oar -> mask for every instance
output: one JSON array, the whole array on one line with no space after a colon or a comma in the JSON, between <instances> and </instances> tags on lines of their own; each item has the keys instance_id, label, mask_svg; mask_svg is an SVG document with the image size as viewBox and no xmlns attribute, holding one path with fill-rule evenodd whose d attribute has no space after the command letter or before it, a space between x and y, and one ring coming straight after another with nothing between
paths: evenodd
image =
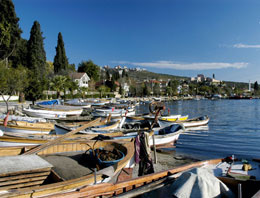
<instances>
[{"instance_id":1,"label":"oar","mask_svg":"<svg viewBox=\"0 0 260 198\"><path fill-rule=\"evenodd\" d=\"M65 134L60 137L57 138L53 140L48 141L48 142L37 147L24 153L23 155L26 155L35 154L51 146L60 142L66 138L67 138L72 135L87 128L92 126L99 122L100 122L101 118L98 118L80 127Z\"/></svg>"}]
</instances>

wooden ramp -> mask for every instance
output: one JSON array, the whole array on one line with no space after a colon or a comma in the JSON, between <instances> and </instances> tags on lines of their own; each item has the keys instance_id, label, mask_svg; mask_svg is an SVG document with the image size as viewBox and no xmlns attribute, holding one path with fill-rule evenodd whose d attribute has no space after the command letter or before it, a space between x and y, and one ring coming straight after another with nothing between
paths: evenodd
<instances>
[{"instance_id":1,"label":"wooden ramp","mask_svg":"<svg viewBox=\"0 0 260 198\"><path fill-rule=\"evenodd\" d=\"M0 157L0 191L5 190L20 188L29 187L40 185L41 185L50 173L51 169L53 166L49 163L40 157L36 155L20 155L18 156L10 156Z\"/></svg>"}]
</instances>

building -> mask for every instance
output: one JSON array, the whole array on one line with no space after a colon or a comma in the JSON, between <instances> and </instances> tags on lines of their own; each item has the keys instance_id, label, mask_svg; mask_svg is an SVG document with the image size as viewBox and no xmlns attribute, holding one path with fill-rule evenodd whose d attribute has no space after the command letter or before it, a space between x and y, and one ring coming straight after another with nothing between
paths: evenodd
<instances>
[{"instance_id":1,"label":"building","mask_svg":"<svg viewBox=\"0 0 260 198\"><path fill-rule=\"evenodd\" d=\"M89 75L88 77L87 73L79 72L73 72L75 73L71 73L70 76L70 77L73 81L78 83L79 87L89 87L88 83L90 80Z\"/></svg>"}]
</instances>

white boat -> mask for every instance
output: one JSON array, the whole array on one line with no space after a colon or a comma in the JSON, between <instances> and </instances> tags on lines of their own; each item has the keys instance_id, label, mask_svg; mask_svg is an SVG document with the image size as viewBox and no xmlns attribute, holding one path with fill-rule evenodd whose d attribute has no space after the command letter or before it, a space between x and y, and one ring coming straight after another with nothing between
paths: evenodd
<instances>
[{"instance_id":1,"label":"white boat","mask_svg":"<svg viewBox=\"0 0 260 198\"><path fill-rule=\"evenodd\" d=\"M128 116L133 115L135 115L135 110L132 108L126 109L128 110L122 109L118 109L110 108L108 109L95 109L92 113L93 116L98 117L106 117L110 115L112 116L110 117L116 117L125 116L127 114Z\"/></svg>"},{"instance_id":2,"label":"white boat","mask_svg":"<svg viewBox=\"0 0 260 198\"><path fill-rule=\"evenodd\" d=\"M36 117L44 118L49 119L53 119L66 118L68 116L73 116L80 115L82 113L83 109L74 109L66 110L60 109L62 110L54 109L45 109L41 108L37 109L28 107L23 109L23 112L29 116Z\"/></svg>"},{"instance_id":3,"label":"white boat","mask_svg":"<svg viewBox=\"0 0 260 198\"><path fill-rule=\"evenodd\" d=\"M169 146L169 145L173 146L174 144L178 139L180 134L185 132L185 129L183 125L179 124L171 124L173 125L167 127L163 127L153 128L155 141L155 145L158 146L162 147L166 145ZM138 133L138 130L126 130L123 129L119 131L125 134L117 137L112 137L112 139L123 139L135 137ZM102 130L98 130L94 131L90 129L84 131L80 131L80 133L89 134L94 134L106 136L106 134L108 134L114 132L118 132L118 129L116 130L106 130L108 131ZM67 133L72 130L71 129L67 127L60 125L55 124L55 128L56 134L63 134ZM150 145L153 145L153 141L152 137L150 137L149 142Z\"/></svg>"},{"instance_id":4,"label":"white boat","mask_svg":"<svg viewBox=\"0 0 260 198\"><path fill-rule=\"evenodd\" d=\"M179 123L183 124L185 128L194 127L202 126L207 125L209 121L209 117L206 115L207 116L202 116L191 119L186 120L182 121L168 121L159 119L158 122L159 126L164 127L168 126L174 123Z\"/></svg>"},{"instance_id":5,"label":"white boat","mask_svg":"<svg viewBox=\"0 0 260 198\"><path fill-rule=\"evenodd\" d=\"M179 124L174 124L172 125L167 127L161 128L156 128L152 129L154 130L155 145L161 147L169 145L173 146L177 141L179 137L180 134L185 132L185 128L183 125ZM153 144L152 139L149 140L150 145L152 145Z\"/></svg>"}]
</instances>

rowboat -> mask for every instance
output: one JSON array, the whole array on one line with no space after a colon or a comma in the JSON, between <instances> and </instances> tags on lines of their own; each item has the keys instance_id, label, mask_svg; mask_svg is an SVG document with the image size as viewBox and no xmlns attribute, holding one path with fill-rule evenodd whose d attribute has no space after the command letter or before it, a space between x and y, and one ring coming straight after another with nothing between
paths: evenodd
<instances>
[{"instance_id":1,"label":"rowboat","mask_svg":"<svg viewBox=\"0 0 260 198\"><path fill-rule=\"evenodd\" d=\"M163 147L164 146L174 145L178 139L180 134L184 133L185 132L185 128L180 124L172 124L172 125L165 127L156 127L152 129L154 134L155 144L157 146ZM149 128L144 128L128 129L110 130L104 131L106 130L100 130L92 131L90 127L90 129L85 131L80 131L81 133L88 134L94 134L99 135L99 134L107 136L108 135L112 133L116 133L119 132L123 135L118 135L118 137L113 137L113 139L122 139L129 138L129 136L134 137L138 134L138 131L143 130L149 130ZM64 134L68 133L71 129L67 127L60 125L55 124L55 130L57 131L59 130L58 134ZM149 142L150 145L153 145L153 141L152 137L150 137Z\"/></svg>"},{"instance_id":2,"label":"rowboat","mask_svg":"<svg viewBox=\"0 0 260 198\"><path fill-rule=\"evenodd\" d=\"M162 116L158 119L166 121L173 121L171 122L178 121L186 121L188 119L188 115L183 116L175 115L170 115L168 116Z\"/></svg>"},{"instance_id":3,"label":"rowboat","mask_svg":"<svg viewBox=\"0 0 260 198\"><path fill-rule=\"evenodd\" d=\"M127 115L125 114L130 115L134 115L135 113L135 112L134 108L122 109L116 109L112 107L110 108L106 108L94 109L94 111L92 113L93 116L96 117L106 117L110 115L112 116L110 117L119 117Z\"/></svg>"},{"instance_id":4,"label":"rowboat","mask_svg":"<svg viewBox=\"0 0 260 198\"><path fill-rule=\"evenodd\" d=\"M132 141L118 143L109 141L85 141L85 143L59 143L50 146L44 150L40 150L37 155L33 154L26 155L25 151L37 149L34 147L4 147L0 148L0 161L1 167L6 167L0 169L1 180L0 181L0 197L30 197L49 196L57 193L66 192L70 192L88 185L92 185L95 183L107 182L118 175L123 168L129 166L134 153L134 142ZM86 151L96 148L115 149L123 153L124 157L109 167L101 168L101 165L91 164L94 160L90 160L86 154ZM92 171L97 167L97 171Z\"/></svg>"},{"instance_id":5,"label":"rowboat","mask_svg":"<svg viewBox=\"0 0 260 198\"><path fill-rule=\"evenodd\" d=\"M79 108L74 109L70 108L63 108L67 106L63 106L60 108L58 108L62 106L56 106L55 105L55 109L48 105L48 106L43 107L43 105L41 106L34 106L32 109L31 107L25 108L23 110L24 113L29 116L36 117L44 118L49 119L54 119L65 118L68 116L74 116L79 115L82 113L83 109L77 109Z\"/></svg>"},{"instance_id":6,"label":"rowboat","mask_svg":"<svg viewBox=\"0 0 260 198\"><path fill-rule=\"evenodd\" d=\"M13 120L7 122L6 126L4 125L4 121L0 121L0 130L7 132L11 132L26 133L33 133L48 134L52 131L54 130L54 124L50 122L37 122L33 123L24 121L17 121Z\"/></svg>"},{"instance_id":7,"label":"rowboat","mask_svg":"<svg viewBox=\"0 0 260 198\"><path fill-rule=\"evenodd\" d=\"M170 121L174 122L177 121L184 121L188 119L188 115L183 116L179 114L175 114L177 115L161 116L157 117L161 120ZM139 115L127 116L127 120L131 121L132 120L154 120L155 116L154 114L142 114L144 115Z\"/></svg>"},{"instance_id":8,"label":"rowboat","mask_svg":"<svg viewBox=\"0 0 260 198\"><path fill-rule=\"evenodd\" d=\"M0 147L6 147L21 146L40 145L46 143L51 140L53 140L62 136L63 135L47 134L28 134L9 132L4 132L2 136L0 136ZM85 134L76 134L64 139L63 143L81 142L93 139L99 135L107 139L115 140L120 139L116 137L121 137L125 135L124 133L120 132L112 132L104 135L99 133L99 134L95 133ZM128 136L127 138L123 138L125 139L135 137L133 136Z\"/></svg>"},{"instance_id":9,"label":"rowboat","mask_svg":"<svg viewBox=\"0 0 260 198\"><path fill-rule=\"evenodd\" d=\"M181 120L173 121L169 121L163 120L160 118L159 117L158 122L159 126L164 127L168 126L174 123L179 123L183 124L185 128L191 127L195 127L207 125L209 121L209 117L206 115L207 116L202 116L186 120L182 121Z\"/></svg>"},{"instance_id":10,"label":"rowboat","mask_svg":"<svg viewBox=\"0 0 260 198\"><path fill-rule=\"evenodd\" d=\"M143 176L125 181L114 183L106 183L90 186L90 185L72 192L55 194L55 196L50 196L57 198L61 197L65 198L92 197L110 197L114 196L121 197L136 197L139 195L144 195L147 197L170 197L174 196L178 197L182 195L186 195L186 197L206 197L250 197L259 195L260 181L259 161L257 162L252 160L245 162L245 160L230 160L230 157L223 159L214 159L196 162L164 171ZM237 178L240 176L245 178L242 180ZM246 169L249 165L251 166L250 170ZM205 178L212 179L209 181L205 180Z\"/></svg>"},{"instance_id":11,"label":"rowboat","mask_svg":"<svg viewBox=\"0 0 260 198\"><path fill-rule=\"evenodd\" d=\"M110 114L106 119L103 119L99 122L92 126L91 130L92 132L92 128L94 132L95 131L102 131L111 130L120 129L125 120L125 117L120 117L120 119L115 122L110 122L111 116ZM69 123L57 124L57 122L54 126L56 135L57 134L64 134L70 131L71 130L76 128L84 124L89 123L87 122L77 122L73 123ZM81 133L85 133L88 131L90 131L90 129L87 129L87 131L81 131ZM94 127L95 127L97 128L93 128Z\"/></svg>"}]
</instances>

